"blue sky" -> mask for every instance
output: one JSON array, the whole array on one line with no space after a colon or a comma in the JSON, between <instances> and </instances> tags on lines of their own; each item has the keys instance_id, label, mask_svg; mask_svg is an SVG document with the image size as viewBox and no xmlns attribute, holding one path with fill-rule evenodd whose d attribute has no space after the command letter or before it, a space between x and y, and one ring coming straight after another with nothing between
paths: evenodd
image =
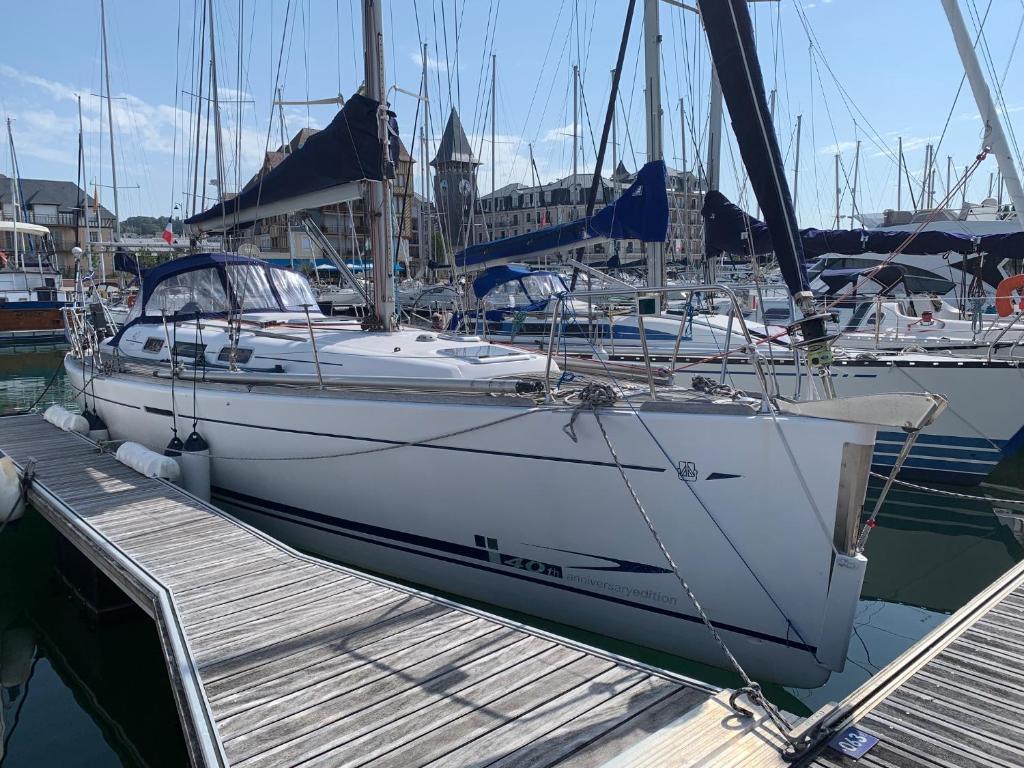
<instances>
[{"instance_id":1,"label":"blue sky","mask_svg":"<svg viewBox=\"0 0 1024 768\"><path fill-rule=\"evenodd\" d=\"M766 84L777 89L777 131L792 175L795 116L803 114L799 211L802 226L830 226L834 212L833 154L840 151L844 178L852 175L855 141L862 139L857 208L869 212L896 206L895 147L902 135L908 164L918 186L926 143L940 140L936 194L944 196L947 155L960 173L979 150L981 125L968 87L955 99L963 72L939 0L783 0L753 5ZM420 42L428 42L432 131L436 138L453 103L481 156L480 190L490 190L489 57L498 55L496 184L530 180L529 144L544 182L571 169L571 64L579 63L584 83L582 169L592 167L626 5L625 0L385 0L387 80L410 92L420 89ZM268 143L279 144L279 122L270 105L276 80L287 100L352 94L362 80L356 0L216 0L216 33L229 191L252 176ZM167 214L175 202L189 208L195 147L194 124L195 52L193 48L197 0L107 0L111 71L122 214ZM89 181L99 183L103 202L111 208L108 139L100 105L99 1L52 7L41 38L38 6L21 3L5 10L5 27L25 33L6 36L0 55L0 115L12 117L20 170L25 177L75 179L78 122L75 94L82 96ZM689 167L696 165L695 144L703 155L709 63L695 15L662 5L666 154L671 165L681 165L680 97L684 100ZM1014 50L1024 16L1024 0L960 0L965 17L988 12L984 38L1009 111L1004 117L1024 142L1024 41ZM644 162L641 27L639 17L632 33L620 94L619 155L631 170ZM734 146L723 149L722 190L754 211ZM289 135L305 125L321 127L333 117L332 106L287 107L285 121ZM393 100L407 145L411 145L418 101L398 92ZM995 162L988 159L970 180L969 199L985 198ZM11 172L6 146L0 157L0 171ZM211 132L207 177L215 177ZM843 191L842 215L850 213L850 193Z\"/></svg>"}]
</instances>

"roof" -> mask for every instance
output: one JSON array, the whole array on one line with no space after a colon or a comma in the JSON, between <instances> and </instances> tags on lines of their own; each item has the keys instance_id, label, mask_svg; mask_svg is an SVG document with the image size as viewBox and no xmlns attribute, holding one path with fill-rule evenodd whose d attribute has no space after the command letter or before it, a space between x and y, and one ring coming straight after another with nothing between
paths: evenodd
<instances>
[{"instance_id":1,"label":"roof","mask_svg":"<svg viewBox=\"0 0 1024 768\"><path fill-rule=\"evenodd\" d=\"M280 145L277 150L266 151L263 164L259 171L247 182L241 191L247 191L258 183L268 173L279 165L288 155L303 147L308 139L319 133L321 129L304 127L298 131L288 143ZM410 155L401 139L399 137L399 162L408 162L412 164L416 162Z\"/></svg>"},{"instance_id":2,"label":"roof","mask_svg":"<svg viewBox=\"0 0 1024 768\"><path fill-rule=\"evenodd\" d=\"M85 193L74 182L23 178L20 181L20 194L24 206L41 205L57 205L60 212L73 212L78 209ZM13 202L8 177L0 173L0 204ZM103 217L113 218L113 214L101 205L100 209ZM96 204L92 196L87 196L89 208Z\"/></svg>"},{"instance_id":3,"label":"roof","mask_svg":"<svg viewBox=\"0 0 1024 768\"><path fill-rule=\"evenodd\" d=\"M445 163L462 163L476 165L482 164L475 157L456 110L452 108L448 121L439 144L436 156L430 163L434 166Z\"/></svg>"}]
</instances>

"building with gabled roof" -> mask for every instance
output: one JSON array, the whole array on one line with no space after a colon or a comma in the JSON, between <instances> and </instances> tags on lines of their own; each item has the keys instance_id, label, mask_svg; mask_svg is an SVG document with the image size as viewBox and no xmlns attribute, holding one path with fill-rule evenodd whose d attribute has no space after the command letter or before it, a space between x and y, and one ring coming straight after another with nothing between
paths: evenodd
<instances>
[{"instance_id":1,"label":"building with gabled roof","mask_svg":"<svg viewBox=\"0 0 1024 768\"><path fill-rule=\"evenodd\" d=\"M472 242L472 236L469 231L472 210L478 194L477 185L477 169L481 164L476 158L461 123L457 110L453 106L444 130L435 156L430 164L434 169L434 199L443 234L450 248L457 251L467 242Z\"/></svg>"},{"instance_id":2,"label":"building with gabled roof","mask_svg":"<svg viewBox=\"0 0 1024 768\"><path fill-rule=\"evenodd\" d=\"M58 262L58 266L67 277L73 274L74 265L71 249L77 245L84 247L89 243L110 243L113 239L114 215L75 183L68 181L22 178L19 182L19 194L22 210L18 212L18 220L41 225L49 228ZM11 220L15 219L15 201L10 177L0 174L0 209L3 219ZM87 221L83 206L89 214ZM3 243L7 248L12 244Z\"/></svg>"}]
</instances>

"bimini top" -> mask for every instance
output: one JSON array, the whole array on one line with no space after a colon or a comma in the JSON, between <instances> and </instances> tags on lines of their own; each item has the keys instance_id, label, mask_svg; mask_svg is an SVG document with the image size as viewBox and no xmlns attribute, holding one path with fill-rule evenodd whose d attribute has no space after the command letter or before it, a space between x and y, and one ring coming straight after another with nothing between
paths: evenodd
<instances>
[{"instance_id":1,"label":"bimini top","mask_svg":"<svg viewBox=\"0 0 1024 768\"><path fill-rule=\"evenodd\" d=\"M227 253L201 253L187 256L160 264L144 273L141 293L123 327L114 340L115 345L128 326L141 323L160 323L165 318L176 320L244 313L293 312L309 307L316 311L316 300L305 278L296 272L269 264L263 260Z\"/></svg>"},{"instance_id":2,"label":"bimini top","mask_svg":"<svg viewBox=\"0 0 1024 768\"><path fill-rule=\"evenodd\" d=\"M47 227L35 224L24 222L18 222L10 220L2 220L0 223L0 232L13 232L17 231L19 234L44 237L50 235L50 231Z\"/></svg>"}]
</instances>

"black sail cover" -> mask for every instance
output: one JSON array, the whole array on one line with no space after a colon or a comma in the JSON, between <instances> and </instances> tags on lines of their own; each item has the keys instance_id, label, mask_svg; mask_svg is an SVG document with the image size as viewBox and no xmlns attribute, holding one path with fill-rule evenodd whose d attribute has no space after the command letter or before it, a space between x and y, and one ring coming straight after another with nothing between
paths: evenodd
<instances>
[{"instance_id":1,"label":"black sail cover","mask_svg":"<svg viewBox=\"0 0 1024 768\"><path fill-rule=\"evenodd\" d=\"M810 290L795 213L778 142L773 128L754 40L754 34L746 0L697 0L708 40L712 59L720 82L741 157L749 175L750 183L763 212L782 274L791 294Z\"/></svg>"},{"instance_id":2,"label":"black sail cover","mask_svg":"<svg viewBox=\"0 0 1024 768\"><path fill-rule=\"evenodd\" d=\"M378 102L358 94L350 97L329 125L307 139L305 143L264 176L261 183L254 184L236 196L187 219L185 223L197 225L231 216L237 212L364 179L378 181L383 180L383 154L378 132L377 116ZM392 146L392 155L397 154Z\"/></svg>"}]
</instances>

